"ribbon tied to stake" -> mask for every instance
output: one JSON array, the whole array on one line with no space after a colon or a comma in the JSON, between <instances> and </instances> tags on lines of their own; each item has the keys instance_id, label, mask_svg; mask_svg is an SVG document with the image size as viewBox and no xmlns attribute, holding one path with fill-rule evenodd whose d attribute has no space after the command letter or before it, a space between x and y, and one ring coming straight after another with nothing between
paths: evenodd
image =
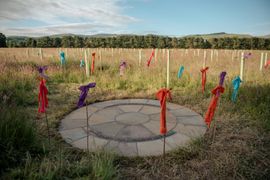
<instances>
[{"instance_id":1,"label":"ribbon tied to stake","mask_svg":"<svg viewBox=\"0 0 270 180\"><path fill-rule=\"evenodd\" d=\"M240 85L240 84L242 81L240 77L238 75L235 79L234 78L232 82L233 86L232 101L235 102L236 102L238 92Z\"/></svg>"},{"instance_id":2,"label":"ribbon tied to stake","mask_svg":"<svg viewBox=\"0 0 270 180\"><path fill-rule=\"evenodd\" d=\"M206 72L209 68L210 67L206 67L200 70L202 74L202 92L203 94L205 90L206 78Z\"/></svg>"},{"instance_id":3,"label":"ribbon tied to stake","mask_svg":"<svg viewBox=\"0 0 270 180\"><path fill-rule=\"evenodd\" d=\"M60 53L60 62L62 66L65 65L66 61L65 63L65 54L62 50Z\"/></svg>"},{"instance_id":4,"label":"ribbon tied to stake","mask_svg":"<svg viewBox=\"0 0 270 180\"><path fill-rule=\"evenodd\" d=\"M156 94L156 98L160 101L161 110L160 117L160 134L165 135L167 133L166 120L166 102L167 96L171 101L172 99L171 94L170 90L169 90L165 88L162 88L164 89L160 89Z\"/></svg>"},{"instance_id":5,"label":"ribbon tied to stake","mask_svg":"<svg viewBox=\"0 0 270 180\"><path fill-rule=\"evenodd\" d=\"M46 86L46 80L42 78L40 80L39 89L38 100L39 104L38 111L40 113L45 113L46 111L47 106L48 108L48 100L47 98L48 90Z\"/></svg>"},{"instance_id":6,"label":"ribbon tied to stake","mask_svg":"<svg viewBox=\"0 0 270 180\"><path fill-rule=\"evenodd\" d=\"M147 62L147 66L149 67L152 59L154 56L154 50L153 50L149 59Z\"/></svg>"},{"instance_id":7,"label":"ribbon tied to stake","mask_svg":"<svg viewBox=\"0 0 270 180\"><path fill-rule=\"evenodd\" d=\"M78 103L77 102L77 107L79 108L84 106L85 104L84 102L87 96L88 92L90 88L94 88L96 85L96 83L92 82L94 83L89 83L88 85L80 86L79 89L81 92Z\"/></svg>"},{"instance_id":8,"label":"ribbon tied to stake","mask_svg":"<svg viewBox=\"0 0 270 180\"><path fill-rule=\"evenodd\" d=\"M94 72L95 62L95 54L97 53L92 53L92 59L91 70L91 74L95 73Z\"/></svg>"},{"instance_id":9,"label":"ribbon tied to stake","mask_svg":"<svg viewBox=\"0 0 270 180\"><path fill-rule=\"evenodd\" d=\"M213 95L209 106L207 111L205 115L205 122L207 125L209 129L210 127L210 125L214 115L216 107L217 107L218 100L221 93L224 93L224 89L225 90L223 86L224 81L226 74L226 72L222 72L220 75L220 81L218 86L217 86L211 91Z\"/></svg>"},{"instance_id":10,"label":"ribbon tied to stake","mask_svg":"<svg viewBox=\"0 0 270 180\"><path fill-rule=\"evenodd\" d=\"M179 67L178 76L176 77L181 78L182 75L184 70L184 66L181 66Z\"/></svg>"}]
</instances>

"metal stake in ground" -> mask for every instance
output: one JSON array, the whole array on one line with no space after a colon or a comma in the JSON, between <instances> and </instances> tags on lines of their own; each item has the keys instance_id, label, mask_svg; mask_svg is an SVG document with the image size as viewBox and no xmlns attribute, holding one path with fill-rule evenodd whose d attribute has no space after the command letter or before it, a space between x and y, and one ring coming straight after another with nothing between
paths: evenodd
<instances>
[{"instance_id":1,"label":"metal stake in ground","mask_svg":"<svg viewBox=\"0 0 270 180\"><path fill-rule=\"evenodd\" d=\"M90 88L94 88L96 85L97 84L93 82L83 86L80 86L79 88L81 92L78 103L77 102L77 107L80 108L84 106L85 105L86 107L86 112L87 128L87 150L89 153L89 141L88 143L89 137L88 138L89 132L89 127L88 114L88 110L87 103L85 104L84 101L86 100L88 92Z\"/></svg>"},{"instance_id":2,"label":"metal stake in ground","mask_svg":"<svg viewBox=\"0 0 270 180\"><path fill-rule=\"evenodd\" d=\"M87 119L87 152L89 152L89 120L88 120L88 106L86 102L86 119ZM87 102L87 101L86 101Z\"/></svg>"},{"instance_id":3,"label":"metal stake in ground","mask_svg":"<svg viewBox=\"0 0 270 180\"><path fill-rule=\"evenodd\" d=\"M164 136L163 140L164 138L163 145L163 163L165 167L165 144L166 138L166 134L164 134L163 138Z\"/></svg>"},{"instance_id":4,"label":"metal stake in ground","mask_svg":"<svg viewBox=\"0 0 270 180\"><path fill-rule=\"evenodd\" d=\"M47 112L45 110L45 115L47 126L48 135L49 145L50 143L50 136L49 125L47 116Z\"/></svg>"}]
</instances>

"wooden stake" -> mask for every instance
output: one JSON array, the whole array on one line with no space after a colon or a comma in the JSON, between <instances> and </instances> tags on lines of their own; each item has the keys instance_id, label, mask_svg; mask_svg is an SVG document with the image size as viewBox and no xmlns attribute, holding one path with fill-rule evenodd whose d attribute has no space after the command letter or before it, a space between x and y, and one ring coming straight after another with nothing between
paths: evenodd
<instances>
[{"instance_id":1,"label":"wooden stake","mask_svg":"<svg viewBox=\"0 0 270 180\"><path fill-rule=\"evenodd\" d=\"M100 64L102 64L102 51L101 50L103 49L99 49L99 56Z\"/></svg>"},{"instance_id":2,"label":"wooden stake","mask_svg":"<svg viewBox=\"0 0 270 180\"><path fill-rule=\"evenodd\" d=\"M85 64L86 72L86 76L89 77L90 76L89 67L89 63L87 55L87 53L86 49L84 53L85 57Z\"/></svg>"},{"instance_id":3,"label":"wooden stake","mask_svg":"<svg viewBox=\"0 0 270 180\"><path fill-rule=\"evenodd\" d=\"M207 67L206 66L206 57L207 53L206 55L206 50L204 50L204 55L203 68Z\"/></svg>"},{"instance_id":4,"label":"wooden stake","mask_svg":"<svg viewBox=\"0 0 270 180\"><path fill-rule=\"evenodd\" d=\"M169 73L170 59L170 51L168 48L167 53L167 87L169 90Z\"/></svg>"},{"instance_id":5,"label":"wooden stake","mask_svg":"<svg viewBox=\"0 0 270 180\"><path fill-rule=\"evenodd\" d=\"M240 77L243 82L244 78L243 80L244 72L244 54L242 51L241 55L241 59L240 70Z\"/></svg>"},{"instance_id":6,"label":"wooden stake","mask_svg":"<svg viewBox=\"0 0 270 180\"><path fill-rule=\"evenodd\" d=\"M264 62L263 63L264 59L264 53L262 51L261 55L260 64L260 71L262 71Z\"/></svg>"},{"instance_id":7,"label":"wooden stake","mask_svg":"<svg viewBox=\"0 0 270 180\"><path fill-rule=\"evenodd\" d=\"M43 53L41 47L40 49L40 55L42 61L43 59Z\"/></svg>"},{"instance_id":8,"label":"wooden stake","mask_svg":"<svg viewBox=\"0 0 270 180\"><path fill-rule=\"evenodd\" d=\"M213 59L213 50L211 50L211 63Z\"/></svg>"},{"instance_id":9,"label":"wooden stake","mask_svg":"<svg viewBox=\"0 0 270 180\"><path fill-rule=\"evenodd\" d=\"M139 49L139 66L141 66L141 61L142 57L141 56L141 51L143 50Z\"/></svg>"},{"instance_id":10,"label":"wooden stake","mask_svg":"<svg viewBox=\"0 0 270 180\"><path fill-rule=\"evenodd\" d=\"M265 54L265 60L264 65L268 64L267 63L267 60L268 56L267 58L268 54L266 52Z\"/></svg>"},{"instance_id":11,"label":"wooden stake","mask_svg":"<svg viewBox=\"0 0 270 180\"><path fill-rule=\"evenodd\" d=\"M157 60L157 49L155 49L154 56L154 61L156 64Z\"/></svg>"}]
</instances>

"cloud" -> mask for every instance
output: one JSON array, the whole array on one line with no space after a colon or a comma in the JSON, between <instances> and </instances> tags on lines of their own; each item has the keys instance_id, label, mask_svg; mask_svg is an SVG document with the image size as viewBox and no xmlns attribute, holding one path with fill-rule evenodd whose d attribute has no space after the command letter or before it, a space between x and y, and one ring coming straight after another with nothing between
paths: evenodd
<instances>
[{"instance_id":1,"label":"cloud","mask_svg":"<svg viewBox=\"0 0 270 180\"><path fill-rule=\"evenodd\" d=\"M138 19L123 14L125 0L56 0L58 1L50 0L12 0L6 1L0 0L0 23L1 31L8 35L14 35L18 33L18 35L34 35L38 36L38 34L74 33L80 33L87 32L89 33L99 31L107 31L125 27L130 23L138 22ZM23 24L31 24L31 22L39 22L44 26L34 26L28 27ZM28 23L21 23L26 22Z\"/></svg>"},{"instance_id":2,"label":"cloud","mask_svg":"<svg viewBox=\"0 0 270 180\"><path fill-rule=\"evenodd\" d=\"M114 29L114 27L109 25L105 25L86 23L70 23L72 24L56 25L49 26L35 27L17 27L5 29L1 30L4 32L8 32L9 36L16 35L28 36L29 35L36 37L39 36L45 36L55 34L63 34L67 33L78 34L86 34L105 33L110 33L110 31Z\"/></svg>"}]
</instances>

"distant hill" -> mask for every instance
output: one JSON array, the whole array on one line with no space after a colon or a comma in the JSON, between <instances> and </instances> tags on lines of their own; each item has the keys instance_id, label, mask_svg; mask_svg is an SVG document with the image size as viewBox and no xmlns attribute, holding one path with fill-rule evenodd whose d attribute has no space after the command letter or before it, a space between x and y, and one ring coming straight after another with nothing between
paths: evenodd
<instances>
[{"instance_id":1,"label":"distant hill","mask_svg":"<svg viewBox=\"0 0 270 180\"><path fill-rule=\"evenodd\" d=\"M260 37L265 38L270 38L270 34L263 36Z\"/></svg>"},{"instance_id":2,"label":"distant hill","mask_svg":"<svg viewBox=\"0 0 270 180\"><path fill-rule=\"evenodd\" d=\"M216 38L223 38L227 37L232 38L232 37L243 38L250 38L254 37L263 38L270 38L270 33L269 35L259 36L254 36L247 34L237 34L221 32L217 32L219 33L201 34L193 34L184 36L180 36L180 38L189 37L200 37L205 39ZM132 36L137 34L109 34L103 33L105 34L84 35L78 34L72 34L68 33L66 34L59 34L51 35L48 37L55 38L57 37L61 38L65 36L70 36L89 37L94 37L105 38L110 37L127 36ZM7 39L10 40L14 40L23 41L30 37L24 36L7 36ZM35 39L41 38L42 37L31 37ZM155 36L160 36L165 37L165 35L157 35ZM147 34L143 36L146 36L151 34ZM155 35L153 34L152 34L150 35ZM141 36L140 34L139 36Z\"/></svg>"},{"instance_id":3,"label":"distant hill","mask_svg":"<svg viewBox=\"0 0 270 180\"><path fill-rule=\"evenodd\" d=\"M216 38L223 38L227 37L232 38L232 37L245 38L251 38L254 36L247 34L234 34L222 32L217 33L203 34L188 35L183 37L201 37L205 39Z\"/></svg>"}]
</instances>

